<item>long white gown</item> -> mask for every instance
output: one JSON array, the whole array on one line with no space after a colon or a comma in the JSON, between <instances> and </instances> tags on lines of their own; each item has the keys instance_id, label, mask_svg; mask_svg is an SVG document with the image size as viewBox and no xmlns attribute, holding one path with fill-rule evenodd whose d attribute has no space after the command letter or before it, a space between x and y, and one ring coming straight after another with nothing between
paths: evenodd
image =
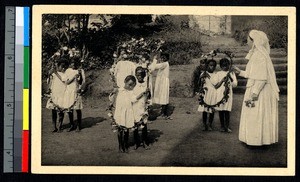
<instances>
[{"instance_id":1,"label":"long white gown","mask_svg":"<svg viewBox=\"0 0 300 182\"><path fill-rule=\"evenodd\" d=\"M261 52L254 48L252 56L250 56L249 61L246 67L246 71L241 71L240 76L244 77L248 79L246 91L244 97L244 101L248 100L251 99L252 92L253 93L259 94L258 100L255 103L255 107L247 107L245 102L243 102L240 121L239 136L239 140L249 145L256 146L267 145L278 142L278 97L272 88L270 82L271 80L267 60L266 56Z\"/></svg>"},{"instance_id":2,"label":"long white gown","mask_svg":"<svg viewBox=\"0 0 300 182\"><path fill-rule=\"evenodd\" d=\"M158 69L157 77L156 78L154 92L153 99L153 103L164 105L168 104L169 102L169 63L167 62L162 62L164 63L159 63L155 65L155 69Z\"/></svg>"}]
</instances>

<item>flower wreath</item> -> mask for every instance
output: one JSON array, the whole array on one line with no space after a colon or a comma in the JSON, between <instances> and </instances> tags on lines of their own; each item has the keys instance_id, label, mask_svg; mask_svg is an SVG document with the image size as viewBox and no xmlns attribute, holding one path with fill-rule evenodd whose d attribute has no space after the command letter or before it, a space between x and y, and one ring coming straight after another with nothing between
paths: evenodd
<instances>
[{"instance_id":1,"label":"flower wreath","mask_svg":"<svg viewBox=\"0 0 300 182\"><path fill-rule=\"evenodd\" d=\"M165 42L164 40L160 39L147 39L141 38L139 39L133 38L130 40L122 42L118 45L116 50L113 55L114 62L112 66L109 71L110 71L110 80L113 84L114 89L109 95L110 104L107 109L108 113L108 117L111 119L111 123L113 132L115 132L123 128L115 122L113 112L115 108L114 104L118 89L116 82L115 73L115 69L116 65L120 60L125 59L128 61L130 61L141 64L145 68L147 75L147 88L149 88L149 65L151 64L150 60L144 59L146 54L149 58L152 53L156 53L161 52L161 49ZM145 112L143 116L143 122L137 122L133 129L139 127L143 128L143 123L146 124L148 117L148 111L150 104L149 98L147 99L145 108Z\"/></svg>"},{"instance_id":2,"label":"flower wreath","mask_svg":"<svg viewBox=\"0 0 300 182\"><path fill-rule=\"evenodd\" d=\"M215 104L212 105L208 104L204 101L204 97L207 90L206 86L205 88L204 86L205 82L205 78L207 77L207 74L204 74L204 76L200 78L201 80L200 88L199 93L199 105L200 105L212 110L216 107L218 107L222 104L224 104L228 101L230 90L230 73L232 72L231 69L233 62L232 57L233 59L234 55L232 52L228 51L221 51L220 49L216 49L205 55L203 55L201 56L207 59L208 57L212 57L212 58L218 54L225 54L230 59L230 63L229 70L230 70L226 76L226 78L224 84L225 89L223 93L223 98Z\"/></svg>"}]
</instances>

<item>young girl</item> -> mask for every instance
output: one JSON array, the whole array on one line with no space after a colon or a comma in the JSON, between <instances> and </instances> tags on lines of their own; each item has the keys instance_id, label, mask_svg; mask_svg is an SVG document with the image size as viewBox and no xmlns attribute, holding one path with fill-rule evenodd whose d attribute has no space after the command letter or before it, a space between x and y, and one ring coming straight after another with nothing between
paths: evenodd
<instances>
[{"instance_id":1,"label":"young girl","mask_svg":"<svg viewBox=\"0 0 300 182\"><path fill-rule=\"evenodd\" d=\"M70 123L70 127L68 130L68 132L72 131L75 128L73 114L73 107L76 102L77 96L77 92L78 84L76 80L76 79L78 75L78 70L74 70L74 65L73 61L70 65L69 63L69 68L66 70L64 79L61 80L66 84L66 90L64 96L64 108L68 110L66 110L68 114Z\"/></svg>"},{"instance_id":2,"label":"young girl","mask_svg":"<svg viewBox=\"0 0 300 182\"><path fill-rule=\"evenodd\" d=\"M197 94L198 92L199 94L199 90L201 83L200 75L205 71L206 63L206 59L202 59L201 61L200 59L200 64L197 66L192 75L192 83L191 83L193 90L193 95Z\"/></svg>"},{"instance_id":3,"label":"young girl","mask_svg":"<svg viewBox=\"0 0 300 182\"><path fill-rule=\"evenodd\" d=\"M118 61L115 67L114 75L116 79L117 86L120 88L123 88L124 86L124 80L126 76L130 75L134 75L135 71L135 64L132 62L128 60L128 56L125 51L122 51L119 59L121 60L119 61Z\"/></svg>"},{"instance_id":4,"label":"young girl","mask_svg":"<svg viewBox=\"0 0 300 182\"><path fill-rule=\"evenodd\" d=\"M205 78L203 85L204 90L205 88L204 102L207 104L211 105L216 104L216 91L215 86L217 83L217 76L215 71L216 65L217 64L215 60L211 59L206 62L206 70L205 72L201 74L200 78ZM203 130L206 131L212 131L212 124L214 117L214 110L203 105L199 105L198 110L199 112L203 112L202 116L203 118L203 123L204 127ZM207 114L209 114L209 122L207 125Z\"/></svg>"},{"instance_id":5,"label":"young girl","mask_svg":"<svg viewBox=\"0 0 300 182\"><path fill-rule=\"evenodd\" d=\"M141 143L144 148L149 149L148 147L147 138L147 121L145 117L146 107L146 102L149 98L145 94L141 99L134 103L133 104L133 109L136 123L135 124L134 136L135 144L135 150L139 147ZM146 73L146 71L144 67L138 66L135 71L135 75L137 79L137 83L133 90L133 91L135 95L139 95L146 91L150 92L147 88L147 81L145 81ZM140 142L140 138L138 134L140 126L142 129L142 139Z\"/></svg>"},{"instance_id":6,"label":"young girl","mask_svg":"<svg viewBox=\"0 0 300 182\"><path fill-rule=\"evenodd\" d=\"M169 58L169 54L165 53L161 53L160 58L160 62L162 62L155 65L154 64L154 69L158 69L155 85L153 97L153 103L159 104L162 105L161 113L162 113L163 118L168 119L172 119L168 114L169 94L169 64L168 62Z\"/></svg>"},{"instance_id":7,"label":"young girl","mask_svg":"<svg viewBox=\"0 0 300 182\"><path fill-rule=\"evenodd\" d=\"M77 71L77 79L75 80L77 83L77 99L73 107L74 110L76 110L77 118L77 125L76 130L78 133L81 129L82 113L81 109L82 110L83 109L82 98L82 93L84 92L85 80L85 73L83 69L81 67L81 63L79 59L78 58L74 58L74 62L72 63L71 64L71 68L73 68L73 70Z\"/></svg>"},{"instance_id":8,"label":"young girl","mask_svg":"<svg viewBox=\"0 0 300 182\"><path fill-rule=\"evenodd\" d=\"M51 74L50 79L51 77L50 86L50 98L47 102L46 107L47 108L52 110L52 120L53 128L52 132L60 132L62 129L62 124L64 117L63 108L64 96L63 92L64 93L66 89L66 85L60 81L59 77L63 77L66 69L66 60L64 59L60 59L57 64L57 68L53 68L56 70L51 71ZM57 115L58 113L59 119L59 127L56 126Z\"/></svg>"},{"instance_id":9,"label":"young girl","mask_svg":"<svg viewBox=\"0 0 300 182\"><path fill-rule=\"evenodd\" d=\"M229 91L229 97L226 103L222 104L218 107L215 109L219 111L219 115L221 126L221 132L227 132L231 133L232 132L230 128L229 127L230 116L230 112L232 108L233 97L233 93L232 88L237 86L237 80L235 75L233 72L229 72L230 65L230 61L226 58L220 59L220 63L221 71L217 72L217 76L219 81L221 82L221 86L217 89L217 101L219 101L223 98L225 90L225 86L224 86L226 83L229 84L229 88L228 93ZM229 73L229 77L225 77L228 75Z\"/></svg>"},{"instance_id":10,"label":"young girl","mask_svg":"<svg viewBox=\"0 0 300 182\"><path fill-rule=\"evenodd\" d=\"M128 152L128 145L129 129L134 127L135 120L133 108L132 104L142 98L146 93L147 92L144 92L139 95L138 96L134 95L133 90L136 85L136 79L133 75L129 75L125 78L124 82L124 86L123 88L119 88L118 94L116 100L116 107L114 117L115 121L118 125L119 127L118 132L119 150L122 152Z\"/></svg>"}]
</instances>

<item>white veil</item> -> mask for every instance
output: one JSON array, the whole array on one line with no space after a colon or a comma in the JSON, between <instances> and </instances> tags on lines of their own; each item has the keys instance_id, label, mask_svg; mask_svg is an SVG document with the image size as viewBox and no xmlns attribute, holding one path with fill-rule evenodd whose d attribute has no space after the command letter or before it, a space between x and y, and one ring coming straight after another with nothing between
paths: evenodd
<instances>
[{"instance_id":1,"label":"white veil","mask_svg":"<svg viewBox=\"0 0 300 182\"><path fill-rule=\"evenodd\" d=\"M279 100L279 88L276 81L276 77L274 67L270 57L270 49L269 40L267 36L264 32L256 30L251 30L249 34L249 38L250 36L253 40L253 45L246 58L250 56L253 52L255 48L263 54L265 58L267 65L267 69L268 81L271 85L272 89L273 90L275 94L277 99Z\"/></svg>"}]
</instances>

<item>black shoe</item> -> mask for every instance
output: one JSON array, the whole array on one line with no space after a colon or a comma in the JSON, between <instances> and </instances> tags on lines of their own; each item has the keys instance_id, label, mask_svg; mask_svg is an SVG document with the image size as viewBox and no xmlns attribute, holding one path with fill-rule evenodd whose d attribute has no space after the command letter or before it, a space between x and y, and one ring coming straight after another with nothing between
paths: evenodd
<instances>
[{"instance_id":1,"label":"black shoe","mask_svg":"<svg viewBox=\"0 0 300 182\"><path fill-rule=\"evenodd\" d=\"M58 131L58 129L56 128L51 132L54 133Z\"/></svg>"},{"instance_id":2,"label":"black shoe","mask_svg":"<svg viewBox=\"0 0 300 182\"><path fill-rule=\"evenodd\" d=\"M74 130L74 126L72 124L71 127L66 131L69 132L71 131Z\"/></svg>"}]
</instances>

